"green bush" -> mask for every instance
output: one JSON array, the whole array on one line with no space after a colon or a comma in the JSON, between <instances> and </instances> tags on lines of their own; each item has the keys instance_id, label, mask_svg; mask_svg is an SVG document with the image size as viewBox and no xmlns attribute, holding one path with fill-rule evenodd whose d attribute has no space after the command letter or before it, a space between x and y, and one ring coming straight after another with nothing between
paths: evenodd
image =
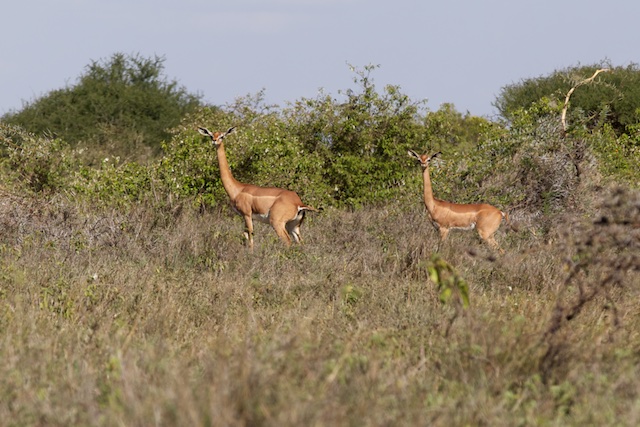
<instances>
[{"instance_id":1,"label":"green bush","mask_svg":"<svg viewBox=\"0 0 640 427\"><path fill-rule=\"evenodd\" d=\"M614 181L623 182L634 188L640 187L640 170L637 165L640 165L640 125L629 126L629 133L618 137L610 126L605 126L599 131L593 134L589 140L591 145L600 161L602 173Z\"/></svg>"},{"instance_id":2,"label":"green bush","mask_svg":"<svg viewBox=\"0 0 640 427\"><path fill-rule=\"evenodd\" d=\"M7 122L25 121L31 129L47 129L57 123L59 131L72 146L85 145L76 149L77 157L92 160L87 166L69 173L74 176L73 192L107 203L126 203L150 198L173 201L189 197L201 206L214 206L228 199L221 184L215 148L196 132L198 125L217 131L236 126L236 133L226 141L227 155L234 175L238 180L264 186L276 186L295 190L309 205L354 207L415 196L421 180L406 155L406 150L421 147L435 147L462 155L479 144L483 134L495 131L495 126L484 119L460 115L449 103L436 112L425 112L422 101L414 102L396 86L387 86L379 93L370 75L376 67L354 68L356 88L338 92L341 100L322 94L314 99L302 99L284 108L264 104L263 93L238 99L226 108L211 107L197 108L197 100L161 78L162 59L149 60L117 54L109 62L92 64L76 86L53 93L29 105L20 113L7 116ZM162 126L151 130L151 117L160 118L172 111L171 118L181 117L180 123L162 119ZM162 140L160 155L149 162L149 142ZM170 102L161 109L159 101ZM154 98L154 102L143 101L148 97Z\"/></svg>"},{"instance_id":3,"label":"green bush","mask_svg":"<svg viewBox=\"0 0 640 427\"><path fill-rule=\"evenodd\" d=\"M232 171L237 180L261 185L285 187L298 192L307 204L353 206L387 200L403 187L407 172L406 151L424 132L417 104L413 103L395 87L387 87L384 94L379 94L368 76L369 68L359 74L362 92L346 91L347 103L341 103L329 97L300 100L290 107L280 110L271 110L262 104L260 97L239 99L227 112L205 109L189 116L182 122L171 141L164 146L165 157L161 161L161 174L173 190L183 195L199 194L208 204L224 198L214 148L196 133L197 126L204 126L214 130L222 130L237 124L237 133L224 142Z\"/></svg>"},{"instance_id":4,"label":"green bush","mask_svg":"<svg viewBox=\"0 0 640 427\"><path fill-rule=\"evenodd\" d=\"M232 173L239 181L264 186L275 186L295 190L307 204L314 206L354 207L380 203L418 203L421 197L422 175L405 153L409 150L443 152L442 159L432 170L435 197L459 203L488 202L505 209L516 207L532 213L558 213L575 199L575 192L580 182L583 163L593 161L588 152L595 150L604 173L637 184L638 126L629 126L627 134L618 137L610 125L591 131L576 126L566 135L560 127L561 105L546 97L511 113L509 127L480 118L460 114L448 103L435 112L424 111L421 102L413 102L395 86L387 86L382 93L377 91L370 75L375 67L369 66L361 70L354 69L356 89L340 92L344 101L322 94L314 99L302 99L284 108L265 105L263 94L241 98L226 108L210 107L198 108L185 115L177 125L168 130L161 154L156 160L145 163L109 156L90 166L75 167L72 153L61 139L39 138L8 124L3 126L5 143L5 168L35 191L67 185L74 193L102 203L119 205L147 200L162 204L183 200L201 206L215 206L228 203L222 186L215 147L196 131L200 125L217 132L236 125L236 132L224 141Z\"/></svg>"},{"instance_id":5,"label":"green bush","mask_svg":"<svg viewBox=\"0 0 640 427\"><path fill-rule=\"evenodd\" d=\"M633 127L639 123L639 118L636 112L640 105L640 67L633 63L625 67L620 66L616 67L607 62L585 66L575 66L553 72L548 76L526 79L520 82L503 87L494 104L504 119L512 120L519 109L526 109L536 102L546 97L562 106L570 89L591 76L599 69L608 68L610 72L599 74L595 80L586 85L582 85L571 96L568 112L571 122L583 124L590 128L595 128L603 124L609 124L618 135L631 132Z\"/></svg>"},{"instance_id":6,"label":"green bush","mask_svg":"<svg viewBox=\"0 0 640 427\"><path fill-rule=\"evenodd\" d=\"M348 90L340 93L347 99L343 102L322 95L316 99L304 99L295 104L288 117L294 127L293 131L305 145L326 157L323 163L325 183L333 190L333 199L338 205L357 206L367 203L375 203L393 199L404 186L407 172L406 150L427 138L422 122L421 102L413 102L395 86L387 86L382 93L377 91L370 74L376 67L368 66L361 70L354 69L356 76L354 83L359 86L360 91Z\"/></svg>"},{"instance_id":7,"label":"green bush","mask_svg":"<svg viewBox=\"0 0 640 427\"><path fill-rule=\"evenodd\" d=\"M93 61L80 76L75 85L52 91L44 96L26 104L21 111L8 113L2 118L5 122L18 125L36 134L49 133L68 142L71 146L84 146L89 149L83 154L89 160L99 164L102 157L116 155L144 161L154 152L158 152L162 141L168 138L167 129L177 125L183 116L201 105L199 96L189 93L176 82L163 76L163 57L146 58L139 55L128 55L117 53L105 60Z\"/></svg>"},{"instance_id":8,"label":"green bush","mask_svg":"<svg viewBox=\"0 0 640 427\"><path fill-rule=\"evenodd\" d=\"M226 113L214 108L203 108L184 118L178 126L171 130L172 138L162 145L163 155L156 163L158 180L162 183L163 188L172 199L195 198L199 204L212 206L227 198L221 183L218 165L214 146L203 138L197 131L197 126L207 127L214 131L226 130L236 123L236 117L232 114ZM235 158L227 148L229 161L233 172L235 173ZM231 141L231 150L235 149Z\"/></svg>"},{"instance_id":9,"label":"green bush","mask_svg":"<svg viewBox=\"0 0 640 427\"><path fill-rule=\"evenodd\" d=\"M66 143L58 138L38 137L17 126L0 122L0 149L2 153L0 160L3 176L3 184L36 192L55 191L63 188L70 172L76 162Z\"/></svg>"},{"instance_id":10,"label":"green bush","mask_svg":"<svg viewBox=\"0 0 640 427\"><path fill-rule=\"evenodd\" d=\"M114 205L125 206L133 202L138 202L159 196L153 185L155 174L155 167L142 165L135 162L121 162L119 158L105 158L100 167L83 167L79 169L73 184L75 193L82 195L93 202L108 205Z\"/></svg>"},{"instance_id":11,"label":"green bush","mask_svg":"<svg viewBox=\"0 0 640 427\"><path fill-rule=\"evenodd\" d=\"M580 139L563 135L558 106L542 100L527 108L514 112L512 124L508 130L488 126L476 146L462 153L445 154L432 170L432 179L436 197L459 203L470 203L487 202L507 211L517 209L530 215L553 214L561 212L575 200L580 178L579 173L582 162L586 161L584 154L585 146Z\"/></svg>"}]
</instances>

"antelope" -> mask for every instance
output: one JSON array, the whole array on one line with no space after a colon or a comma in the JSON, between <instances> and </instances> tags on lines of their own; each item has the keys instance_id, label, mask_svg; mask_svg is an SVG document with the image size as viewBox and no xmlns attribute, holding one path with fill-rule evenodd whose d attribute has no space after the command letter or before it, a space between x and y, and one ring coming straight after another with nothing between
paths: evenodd
<instances>
[{"instance_id":1,"label":"antelope","mask_svg":"<svg viewBox=\"0 0 640 427\"><path fill-rule=\"evenodd\" d=\"M253 250L253 220L257 220L271 225L278 236L287 247L293 242L302 243L302 238L300 234L300 229L307 211L319 212L318 210L303 204L297 193L285 189L269 187L261 187L256 185L241 183L234 178L230 169L225 152L223 139L234 131L235 127L232 127L225 132L210 132L207 128L199 127L199 133L210 138L216 148L221 178L225 190L230 199L232 207L237 213L243 216L245 224L244 236L250 249Z\"/></svg>"},{"instance_id":2,"label":"antelope","mask_svg":"<svg viewBox=\"0 0 640 427\"><path fill-rule=\"evenodd\" d=\"M420 155L409 149L408 154L418 160L423 170L424 194L424 204L434 226L440 233L439 249L441 243L445 241L451 229L470 229L477 228L480 237L494 249L504 252L494 238L494 234L498 229L503 218L508 222L508 214L488 204L458 204L440 200L434 198L429 172L430 161L442 153L438 152L430 156Z\"/></svg>"}]
</instances>

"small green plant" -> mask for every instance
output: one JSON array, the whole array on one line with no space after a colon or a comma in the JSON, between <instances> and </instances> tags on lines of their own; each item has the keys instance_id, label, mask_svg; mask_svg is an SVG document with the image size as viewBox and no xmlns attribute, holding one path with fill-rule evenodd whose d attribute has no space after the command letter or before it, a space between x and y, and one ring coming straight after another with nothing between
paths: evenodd
<instances>
[{"instance_id":1,"label":"small green plant","mask_svg":"<svg viewBox=\"0 0 640 427\"><path fill-rule=\"evenodd\" d=\"M341 306L343 312L348 318L353 319L355 316L355 311L356 307L362 296L362 290L350 283L343 286L340 291L341 296L342 308Z\"/></svg>"},{"instance_id":2,"label":"small green plant","mask_svg":"<svg viewBox=\"0 0 640 427\"><path fill-rule=\"evenodd\" d=\"M439 293L439 298L442 304L453 304L457 306L461 305L464 309L470 305L469 294L469 289L467 281L458 273L456 269L439 255L434 253L431 258L427 267L430 279L436 286Z\"/></svg>"}]
</instances>

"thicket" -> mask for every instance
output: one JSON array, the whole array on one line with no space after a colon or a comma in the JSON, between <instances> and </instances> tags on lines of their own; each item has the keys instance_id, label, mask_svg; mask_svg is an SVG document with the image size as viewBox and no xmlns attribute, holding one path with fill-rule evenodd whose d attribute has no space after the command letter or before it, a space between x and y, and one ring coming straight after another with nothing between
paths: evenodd
<instances>
[{"instance_id":1,"label":"thicket","mask_svg":"<svg viewBox=\"0 0 640 427\"><path fill-rule=\"evenodd\" d=\"M265 104L262 93L237 99L235 103L226 107L200 106L199 99L162 75L162 58L149 59L116 54L108 61L91 63L77 85L54 92L3 118L4 150L11 155L7 167L29 181L31 187L66 187L75 194L83 194L102 204L150 200L159 205L190 201L204 208L226 203L213 147L196 132L198 125L220 130L237 125L237 131L226 145L233 173L241 181L295 189L310 205L348 207L394 202L413 197L420 185L420 175L406 155L407 150L443 151L442 163L433 170L436 196L465 203L483 200L505 207L552 211L566 205L585 167L591 167L597 157L600 171L634 186L639 180L637 162L640 157L640 126L630 108L639 73L635 66L615 68L573 92L568 108L569 134L559 127L564 95L594 67L578 67L505 87L495 102L507 122L503 124L459 113L448 103L436 111L427 111L424 101L413 101L395 85L377 89L371 76L376 67L354 68L354 87L331 95L300 99L283 108ZM595 127L595 104L603 120ZM123 150L138 154L121 157ZM155 147L156 154L150 155L146 148ZM116 131L107 137L107 128Z\"/></svg>"},{"instance_id":2,"label":"thicket","mask_svg":"<svg viewBox=\"0 0 640 427\"><path fill-rule=\"evenodd\" d=\"M514 112L508 127L481 118L461 115L449 104L436 111L427 111L422 102L413 101L393 85L378 91L370 75L374 66L355 71L355 88L340 92L337 98L327 95L299 100L285 108L265 105L262 93L241 98L225 108L203 107L185 115L179 124L167 131L169 136L159 156L145 163L124 160L115 156L104 157L95 165L83 164L78 150L61 139L35 135L10 124L2 124L6 173L35 191L57 188L87 197L95 204L118 205L151 201L158 207L189 203L205 208L226 205L227 197L221 185L215 149L195 131L199 125L219 130L237 125L237 131L227 141L226 148L232 171L239 181L295 189L309 205L349 207L406 202L420 194L421 180L419 171L407 155L407 150L443 152L442 159L432 171L435 193L439 198L461 202L487 201L509 210L520 210L528 215L552 214L580 201L575 189L587 170L595 170L613 179L637 186L640 132L631 125L629 134L617 135L608 124L596 129L574 125L569 133L563 132L560 119L561 107L544 98Z\"/></svg>"},{"instance_id":3,"label":"thicket","mask_svg":"<svg viewBox=\"0 0 640 427\"><path fill-rule=\"evenodd\" d=\"M634 63L624 66L615 66L606 60L598 64L574 66L552 72L550 75L524 79L519 82L504 86L493 104L503 118L509 121L514 120L520 109L526 109L543 99L553 104L564 105L566 96L570 89L591 76L598 70L607 69L591 83L580 87L570 98L569 120L580 127L585 126L592 129L608 125L619 135L626 134L637 134L637 128L640 121L640 67Z\"/></svg>"},{"instance_id":4,"label":"thicket","mask_svg":"<svg viewBox=\"0 0 640 427\"><path fill-rule=\"evenodd\" d=\"M145 160L158 154L161 142L169 137L167 130L177 125L183 116L202 106L201 97L190 93L175 80L170 79L164 75L164 58L156 56L152 58L117 53L108 58L91 62L73 85L52 91L41 97L26 103L21 110L5 114L2 120L6 123L17 125L36 135L46 134L53 138L59 138L74 147L85 148L82 158L91 163L106 157L120 156L129 160Z\"/></svg>"},{"instance_id":5,"label":"thicket","mask_svg":"<svg viewBox=\"0 0 640 427\"><path fill-rule=\"evenodd\" d=\"M233 173L239 181L296 189L307 203L318 206L358 207L366 204L387 203L408 196L407 182L419 182L419 173L406 173L413 166L406 156L407 149L440 149L458 155L476 145L482 133L495 126L483 119L460 115L449 105L434 113L425 111L422 102L411 101L398 87L388 86L382 91L377 90L370 75L374 67L367 67L363 70L354 70L356 88L339 93L339 99L324 94L314 99L300 99L285 109L265 105L262 94L241 98L226 108L204 107L185 115L178 125L168 130L170 138L162 144L162 154L147 163L130 161L107 155L94 165L81 165L81 155L70 145L64 155L76 166L71 168L50 165L51 176L67 176L67 186L77 195L83 194L96 202L104 204L152 200L159 205L191 201L202 207L211 207L227 201L220 181L215 149L195 131L199 125L219 130L237 125L237 132L227 141L226 148ZM7 145L21 145L19 138L14 141L9 137L19 128L4 124ZM24 165L9 164L10 169L24 169L34 161L25 150ZM66 145L61 139L42 136L38 142L51 148L54 141ZM33 133L25 132L30 141L37 139Z\"/></svg>"},{"instance_id":6,"label":"thicket","mask_svg":"<svg viewBox=\"0 0 640 427\"><path fill-rule=\"evenodd\" d=\"M507 125L516 132L524 124L551 119L551 123L561 119L564 109L567 134L563 140L575 147L569 161L573 161L588 152L598 157L600 170L607 176L636 187L640 181L640 174L637 167L640 157L640 70L637 64L631 64L625 67L615 66L607 62L595 65L570 67L564 70L556 71L548 76L527 79L504 87L494 103ZM597 73L598 69L607 71Z\"/></svg>"}]
</instances>

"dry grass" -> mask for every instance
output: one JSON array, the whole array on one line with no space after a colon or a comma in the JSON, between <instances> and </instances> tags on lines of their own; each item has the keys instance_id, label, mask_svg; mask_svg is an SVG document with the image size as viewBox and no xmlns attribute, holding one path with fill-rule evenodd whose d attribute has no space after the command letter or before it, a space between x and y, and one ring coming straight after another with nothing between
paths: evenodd
<instances>
[{"instance_id":1,"label":"dry grass","mask_svg":"<svg viewBox=\"0 0 640 427\"><path fill-rule=\"evenodd\" d=\"M0 218L3 229L0 252L0 424L9 425L553 425L637 425L640 421L640 312L637 266L640 236L638 194L622 192L617 206L604 206L612 235L628 237L625 243L601 233L602 218L591 211L557 222L554 239L532 234L529 229L497 235L507 254L496 259L472 232L453 232L440 253L471 285L471 306L463 311L441 303L427 276L427 261L437 246L437 234L426 220L423 206L371 208L355 212L332 210L309 216L302 230L306 245L285 250L269 227L256 225L256 250L251 254L242 245L242 221L225 210L201 214L186 208L167 213L142 206L127 211L98 211L59 199L44 202L4 193ZM604 280L620 266L615 283ZM581 307L569 318L577 303Z\"/></svg>"}]
</instances>

